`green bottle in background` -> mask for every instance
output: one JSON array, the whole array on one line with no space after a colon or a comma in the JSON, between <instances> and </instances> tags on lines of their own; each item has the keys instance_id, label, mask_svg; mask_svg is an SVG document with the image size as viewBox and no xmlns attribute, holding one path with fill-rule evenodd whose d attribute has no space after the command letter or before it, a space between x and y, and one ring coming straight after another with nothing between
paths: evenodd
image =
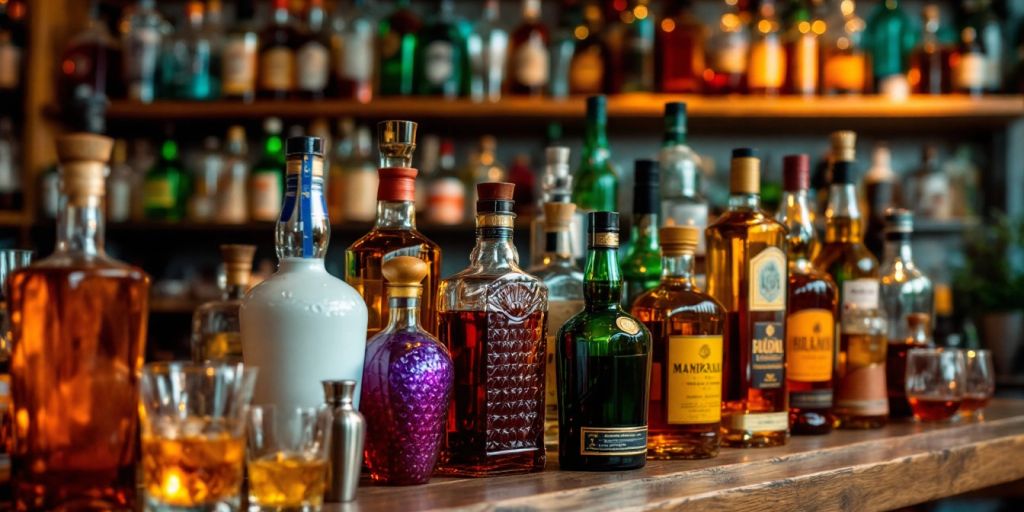
<instances>
[{"instance_id":1,"label":"green bottle in background","mask_svg":"<svg viewBox=\"0 0 1024 512\"><path fill-rule=\"evenodd\" d=\"M253 221L277 221L283 197L284 181L285 153L281 136L282 124L280 119L271 117L264 122L265 137L262 156L253 168L250 177L250 214Z\"/></svg>"},{"instance_id":2,"label":"green bottle in background","mask_svg":"<svg viewBox=\"0 0 1024 512\"><path fill-rule=\"evenodd\" d=\"M415 66L415 88L417 94L443 96L447 98L454 98L459 96L462 90L466 53L464 23L460 23L455 14L455 6L453 0L440 0L437 14L433 21L422 30L416 51Z\"/></svg>"},{"instance_id":3,"label":"green bottle in background","mask_svg":"<svg viewBox=\"0 0 1024 512\"><path fill-rule=\"evenodd\" d=\"M629 309L636 298L646 291L659 285L662 268L658 234L660 203L659 189L660 177L658 164L655 160L642 159L635 162L633 217L630 239L622 264L622 270L625 282L625 289L623 307Z\"/></svg>"},{"instance_id":4,"label":"green bottle in background","mask_svg":"<svg viewBox=\"0 0 1024 512\"><path fill-rule=\"evenodd\" d=\"M876 92L881 93L889 92L887 82L894 78L905 82L905 76L909 68L910 54L916 43L917 28L913 26L911 18L900 8L898 0L886 0L879 3L868 19L866 32L867 46L870 53Z\"/></svg>"},{"instance_id":5,"label":"green bottle in background","mask_svg":"<svg viewBox=\"0 0 1024 512\"><path fill-rule=\"evenodd\" d=\"M600 95L587 98L587 114L585 140L580 167L577 172L573 188L572 200L581 211L617 211L618 183L617 172L612 164L607 135L607 100L605 96Z\"/></svg>"},{"instance_id":6,"label":"green bottle in background","mask_svg":"<svg viewBox=\"0 0 1024 512\"><path fill-rule=\"evenodd\" d=\"M379 44L379 91L382 96L411 95L414 90L414 65L417 47L418 33L422 24L421 20L410 7L411 0L398 0L396 8L391 14L380 21L378 30Z\"/></svg>"},{"instance_id":7,"label":"green bottle in background","mask_svg":"<svg viewBox=\"0 0 1024 512\"><path fill-rule=\"evenodd\" d=\"M143 195L144 213L146 218L153 220L176 221L184 218L186 201L190 190L188 177L180 160L178 143L170 136L162 143L158 160L145 176Z\"/></svg>"}]
</instances>

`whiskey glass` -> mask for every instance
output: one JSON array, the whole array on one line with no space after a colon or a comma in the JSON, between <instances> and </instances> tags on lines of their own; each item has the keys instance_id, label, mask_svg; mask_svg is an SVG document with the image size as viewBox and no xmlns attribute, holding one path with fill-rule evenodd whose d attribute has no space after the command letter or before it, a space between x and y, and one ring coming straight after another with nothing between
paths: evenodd
<instances>
[{"instance_id":1,"label":"whiskey glass","mask_svg":"<svg viewBox=\"0 0 1024 512\"><path fill-rule=\"evenodd\" d=\"M330 410L326 408L294 408L266 405L252 407L248 414L248 464L249 486L248 500L251 512L266 511L316 512L321 509L327 479L327 434L332 420Z\"/></svg>"},{"instance_id":2,"label":"whiskey glass","mask_svg":"<svg viewBox=\"0 0 1024 512\"><path fill-rule=\"evenodd\" d=\"M966 363L963 351L954 349L928 348L916 348L908 351L907 356L905 390L915 419L924 422L949 420L955 416L962 403L966 386Z\"/></svg>"},{"instance_id":3,"label":"whiskey glass","mask_svg":"<svg viewBox=\"0 0 1024 512\"><path fill-rule=\"evenodd\" d=\"M142 466L146 509L163 512L217 512L238 510L244 465L246 414L252 395L256 377L256 369L235 365L219 365L173 362L149 364L143 370L141 386Z\"/></svg>"},{"instance_id":4,"label":"whiskey glass","mask_svg":"<svg viewBox=\"0 0 1024 512\"><path fill-rule=\"evenodd\" d=\"M972 417L979 420L984 418L983 412L994 394L995 388L995 370L993 365L992 354L990 350L964 350L966 365L966 386L960 411L963 416Z\"/></svg>"}]
</instances>

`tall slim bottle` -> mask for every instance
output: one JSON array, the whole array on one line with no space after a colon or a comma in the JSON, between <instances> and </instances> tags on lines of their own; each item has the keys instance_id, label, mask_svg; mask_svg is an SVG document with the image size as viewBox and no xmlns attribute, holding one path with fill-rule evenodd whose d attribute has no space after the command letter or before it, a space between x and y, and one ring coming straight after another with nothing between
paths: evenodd
<instances>
[{"instance_id":1,"label":"tall slim bottle","mask_svg":"<svg viewBox=\"0 0 1024 512\"><path fill-rule=\"evenodd\" d=\"M621 264L625 288L623 298L623 307L628 309L638 296L658 285L662 272L658 235L660 204L659 185L660 179L657 161L642 159L635 162L633 217L629 244Z\"/></svg>"},{"instance_id":2,"label":"tall slim bottle","mask_svg":"<svg viewBox=\"0 0 1024 512\"><path fill-rule=\"evenodd\" d=\"M826 434L832 431L833 377L836 312L838 293L836 286L829 276L811 265L820 248L807 195L809 184L809 159L806 154L784 156L783 167L783 181L784 189L782 205L775 218L788 229L787 242L787 257L789 266L788 303L786 322L786 374L789 397L790 429L793 434Z\"/></svg>"},{"instance_id":3,"label":"tall slim bottle","mask_svg":"<svg viewBox=\"0 0 1024 512\"><path fill-rule=\"evenodd\" d=\"M665 103L664 132L662 147L659 154L659 160L661 176L661 221L667 224L670 220L676 225L697 227L699 231L699 241L696 251L696 272L703 274L705 250L704 230L707 226L709 213L708 201L703 196L700 189L700 157L687 143L687 110L686 103L680 102Z\"/></svg>"},{"instance_id":4,"label":"tall slim bottle","mask_svg":"<svg viewBox=\"0 0 1024 512\"><path fill-rule=\"evenodd\" d=\"M548 306L548 290L545 284L519 267L517 251L512 243L514 219L513 184L488 182L477 185L477 244L470 256L470 266L442 282L439 289L440 340L448 346L455 364L456 381L449 409L445 447L441 471L447 474L467 476L486 476L542 471L546 460L544 442L545 329Z\"/></svg>"},{"instance_id":5,"label":"tall slim bottle","mask_svg":"<svg viewBox=\"0 0 1024 512\"><path fill-rule=\"evenodd\" d=\"M794 1L787 17L788 27L783 36L783 40L786 53L786 68L783 92L787 94L807 96L813 96L818 92L820 71L820 39L826 27L823 21L813 16L811 2L807 0Z\"/></svg>"},{"instance_id":6,"label":"tall slim bottle","mask_svg":"<svg viewBox=\"0 0 1024 512\"><path fill-rule=\"evenodd\" d=\"M760 208L760 161L751 148L733 149L730 176L730 194L728 210L706 230L708 265L707 279L709 294L725 306L727 317L722 428L722 445L734 447L759 447L784 445L788 436L788 408L785 384L785 323L787 288L786 228Z\"/></svg>"},{"instance_id":7,"label":"tall slim bottle","mask_svg":"<svg viewBox=\"0 0 1024 512\"><path fill-rule=\"evenodd\" d=\"M221 79L221 90L224 97L247 101L252 101L256 95L258 51L259 38L253 23L254 11L253 0L243 0L237 3L236 12L236 23L226 37L222 54Z\"/></svg>"},{"instance_id":8,"label":"tall slim bottle","mask_svg":"<svg viewBox=\"0 0 1024 512\"><path fill-rule=\"evenodd\" d=\"M11 383L14 422L12 464L15 500L17 510L64 510L93 509L129 510L136 506L139 380L144 356L150 279L142 270L111 259L104 251L104 220L103 216L104 176L114 140L97 135L80 133L63 136L58 141L63 197L54 254L12 274L8 282L12 332Z\"/></svg>"},{"instance_id":9,"label":"tall slim bottle","mask_svg":"<svg viewBox=\"0 0 1024 512\"><path fill-rule=\"evenodd\" d=\"M275 243L279 264L277 272L247 293L240 310L243 358L246 365L259 367L260 374L253 399L254 404L270 404L285 408L318 406L323 400L321 380L361 380L364 360L367 313L361 297L352 287L327 273L324 260L330 235L330 226L323 193L324 166L322 140L315 137L291 137L286 144L286 192L280 216L275 229Z\"/></svg>"},{"instance_id":10,"label":"tall slim bottle","mask_svg":"<svg viewBox=\"0 0 1024 512\"><path fill-rule=\"evenodd\" d=\"M398 0L394 11L380 21L378 33L379 63L379 90L381 95L411 95L414 91L414 66L418 43L418 37L422 24L421 19L410 9L411 0Z\"/></svg>"},{"instance_id":11,"label":"tall slim bottle","mask_svg":"<svg viewBox=\"0 0 1024 512\"><path fill-rule=\"evenodd\" d=\"M338 87L338 95L342 98L354 99L365 104L372 100L374 90L375 60L375 51L376 21L368 12L366 0L352 0L347 7L336 7L332 23L331 39L334 62L332 67Z\"/></svg>"},{"instance_id":12,"label":"tall slim bottle","mask_svg":"<svg viewBox=\"0 0 1024 512\"><path fill-rule=\"evenodd\" d=\"M587 110L586 131L580 166L576 173L573 189L572 200L581 211L618 211L618 178L616 170L611 162L607 133L607 98L603 95L587 97Z\"/></svg>"},{"instance_id":13,"label":"tall slim bottle","mask_svg":"<svg viewBox=\"0 0 1024 512\"><path fill-rule=\"evenodd\" d=\"M382 264L398 255L415 256L427 262L429 271L423 283L424 291L419 307L420 325L431 334L437 333L437 290L441 269L441 248L417 230L415 211L415 179L418 171L412 167L412 156L416 146L416 123L408 121L385 121L378 124L378 141L380 152L379 184L377 190L377 215L375 224L371 231L352 244L345 252L345 280L361 294L369 311L368 338L387 326L389 315L382 271Z\"/></svg>"},{"instance_id":14,"label":"tall slim bottle","mask_svg":"<svg viewBox=\"0 0 1024 512\"><path fill-rule=\"evenodd\" d=\"M467 76L469 95L474 101L497 101L501 99L502 89L505 78L507 51L509 46L509 35L502 27L500 16L500 3L496 0L486 0L484 8L483 19L473 29L466 41L467 60L469 64Z\"/></svg>"},{"instance_id":15,"label":"tall slim bottle","mask_svg":"<svg viewBox=\"0 0 1024 512\"><path fill-rule=\"evenodd\" d=\"M899 93L906 94L908 85L906 74L909 68L910 55L916 42L916 31L909 16L899 7L899 0L887 0L878 4L868 19L865 35L872 65L875 91L881 93Z\"/></svg>"},{"instance_id":16,"label":"tall slim bottle","mask_svg":"<svg viewBox=\"0 0 1024 512\"><path fill-rule=\"evenodd\" d=\"M775 4L773 0L761 0L759 14L752 24L752 38L747 73L747 86L750 94L776 95L780 93L785 81L787 67L786 56L780 32L780 24L776 15Z\"/></svg>"},{"instance_id":17,"label":"tall slim bottle","mask_svg":"<svg viewBox=\"0 0 1024 512\"><path fill-rule=\"evenodd\" d=\"M657 26L655 44L655 73L657 90L666 93L699 93L702 87L705 64L705 49L709 31L705 26L693 13L693 0L671 0L665 3L665 12Z\"/></svg>"},{"instance_id":18,"label":"tall slim bottle","mask_svg":"<svg viewBox=\"0 0 1024 512\"><path fill-rule=\"evenodd\" d=\"M134 8L127 12L121 26L127 28L122 32L123 66L123 74L128 90L128 98L146 103L152 102L155 98L156 72L163 34L163 26L165 22L155 7L155 0L139 0Z\"/></svg>"},{"instance_id":19,"label":"tall slim bottle","mask_svg":"<svg viewBox=\"0 0 1024 512\"><path fill-rule=\"evenodd\" d=\"M298 42L298 34L289 10L288 0L274 0L271 21L261 32L259 44L258 89L261 96L273 99L285 99L292 95L296 88L296 46Z\"/></svg>"}]
</instances>

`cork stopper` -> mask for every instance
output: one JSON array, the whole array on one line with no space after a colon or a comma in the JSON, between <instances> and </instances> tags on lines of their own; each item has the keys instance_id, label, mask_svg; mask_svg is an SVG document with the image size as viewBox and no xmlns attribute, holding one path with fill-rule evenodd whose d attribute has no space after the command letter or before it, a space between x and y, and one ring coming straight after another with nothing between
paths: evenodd
<instances>
[{"instance_id":1,"label":"cork stopper","mask_svg":"<svg viewBox=\"0 0 1024 512\"><path fill-rule=\"evenodd\" d=\"M571 222L576 210L576 205L572 203L552 202L544 203L544 215L545 231L550 232L558 232L570 230Z\"/></svg>"},{"instance_id":2,"label":"cork stopper","mask_svg":"<svg viewBox=\"0 0 1024 512\"><path fill-rule=\"evenodd\" d=\"M415 168L397 167L392 168L382 168L378 170L379 178L377 198L381 201L408 202L415 201L415 180L418 172Z\"/></svg>"},{"instance_id":3,"label":"cork stopper","mask_svg":"<svg viewBox=\"0 0 1024 512\"><path fill-rule=\"evenodd\" d=\"M92 198L105 196L104 178L114 142L111 138L89 133L74 133L59 137L57 141L57 151L61 166L63 190L71 205L85 205Z\"/></svg>"},{"instance_id":4,"label":"cork stopper","mask_svg":"<svg viewBox=\"0 0 1024 512\"><path fill-rule=\"evenodd\" d=\"M659 229L659 234L662 251L665 255L676 256L684 254L693 254L699 242L700 232L698 228L694 226L666 226Z\"/></svg>"},{"instance_id":5,"label":"cork stopper","mask_svg":"<svg viewBox=\"0 0 1024 512\"><path fill-rule=\"evenodd\" d=\"M856 133L848 130L839 131L833 132L830 137L832 149L832 156L834 160L839 161L851 162L855 160Z\"/></svg>"},{"instance_id":6,"label":"cork stopper","mask_svg":"<svg viewBox=\"0 0 1024 512\"><path fill-rule=\"evenodd\" d=\"M784 155L783 162L783 187L785 191L793 192L807 190L809 187L809 158L807 154Z\"/></svg>"},{"instance_id":7,"label":"cork stopper","mask_svg":"<svg viewBox=\"0 0 1024 512\"><path fill-rule=\"evenodd\" d=\"M419 296L422 290L422 282L428 272L428 264L421 259L411 256L399 256L389 260L382 265L382 273L387 281L388 293L390 297L409 298L415 298Z\"/></svg>"},{"instance_id":8,"label":"cork stopper","mask_svg":"<svg viewBox=\"0 0 1024 512\"><path fill-rule=\"evenodd\" d=\"M760 190L760 161L756 154L755 150L748 148L733 149L730 172L730 191L734 194L759 194Z\"/></svg>"},{"instance_id":9,"label":"cork stopper","mask_svg":"<svg viewBox=\"0 0 1024 512\"><path fill-rule=\"evenodd\" d=\"M486 182L477 184L477 192L480 201L512 201L514 188L514 184L503 182Z\"/></svg>"},{"instance_id":10,"label":"cork stopper","mask_svg":"<svg viewBox=\"0 0 1024 512\"><path fill-rule=\"evenodd\" d=\"M228 286L240 286L247 287L250 281L252 264L256 250L256 245L232 244L221 244L220 249L226 272Z\"/></svg>"}]
</instances>

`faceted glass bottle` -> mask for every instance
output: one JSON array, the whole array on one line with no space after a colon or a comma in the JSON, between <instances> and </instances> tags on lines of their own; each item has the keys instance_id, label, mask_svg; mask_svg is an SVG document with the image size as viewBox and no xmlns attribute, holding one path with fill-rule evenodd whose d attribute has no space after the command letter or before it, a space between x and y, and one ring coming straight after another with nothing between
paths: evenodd
<instances>
[{"instance_id":1,"label":"faceted glass bottle","mask_svg":"<svg viewBox=\"0 0 1024 512\"><path fill-rule=\"evenodd\" d=\"M707 226L709 209L707 201L700 192L700 157L687 143L687 108L684 102L670 102L665 105L665 128L663 141L659 156L661 179L661 221L666 224L671 220L676 225L697 227L700 233L698 246L696 252L698 273L702 272L705 247L703 232Z\"/></svg>"},{"instance_id":2,"label":"faceted glass bottle","mask_svg":"<svg viewBox=\"0 0 1024 512\"><path fill-rule=\"evenodd\" d=\"M708 254L707 291L727 309L727 317L722 424L722 444L731 447L759 447L784 445L788 436L788 408L785 384L785 319L787 292L786 228L760 208L760 162L752 149L743 148L732 151L729 209L705 231Z\"/></svg>"},{"instance_id":3,"label":"faceted glass bottle","mask_svg":"<svg viewBox=\"0 0 1024 512\"><path fill-rule=\"evenodd\" d=\"M618 470L639 468L645 466L648 440L648 404L651 369L651 335L647 328L621 308L622 280L617 259L619 226L616 212L591 212L588 219L588 253L584 287L585 309L567 322L558 333L556 352L557 379L559 392L559 467L564 470Z\"/></svg>"},{"instance_id":4,"label":"faceted glass bottle","mask_svg":"<svg viewBox=\"0 0 1024 512\"><path fill-rule=\"evenodd\" d=\"M544 432L545 332L548 303L548 290L544 283L519 268L517 251L512 243L513 211L513 185L509 183L484 183L477 185L477 244L470 256L470 267L442 281L439 290L440 339L448 346L454 362L457 377L448 411L447 435L441 471L446 474L466 476L484 476L542 471L545 463Z\"/></svg>"},{"instance_id":5,"label":"faceted glass bottle","mask_svg":"<svg viewBox=\"0 0 1024 512\"><path fill-rule=\"evenodd\" d=\"M694 254L702 232L694 226L667 226L660 229L663 269L661 283L654 289L640 296L633 304L631 313L650 330L652 337L652 375L649 406L648 458L661 460L711 458L718 454L720 442L723 354L723 339L726 317L725 308L713 298L698 289L694 279Z\"/></svg>"},{"instance_id":6,"label":"faceted glass bottle","mask_svg":"<svg viewBox=\"0 0 1024 512\"><path fill-rule=\"evenodd\" d=\"M12 468L16 509L23 510L133 509L136 505L139 379L144 358L150 279L142 270L111 259L104 251L103 216L104 174L114 141L102 136L81 133L64 136L57 140L63 193L56 249L52 255L14 273L8 279L13 351L11 358L11 393L15 417Z\"/></svg>"},{"instance_id":7,"label":"faceted glass bottle","mask_svg":"<svg viewBox=\"0 0 1024 512\"><path fill-rule=\"evenodd\" d=\"M581 157L581 164L576 173L573 189L572 200L581 211L618 211L618 176L611 159L607 135L607 100L605 96L592 96L587 99L587 113L585 141Z\"/></svg>"},{"instance_id":8,"label":"faceted glass bottle","mask_svg":"<svg viewBox=\"0 0 1024 512\"><path fill-rule=\"evenodd\" d=\"M633 218L630 241L621 265L625 288L623 298L623 306L627 311L637 297L656 286L660 282L661 270L661 255L659 251L658 231L660 204L659 186L660 178L657 162L652 160L636 160L635 165Z\"/></svg>"},{"instance_id":9,"label":"faceted glass bottle","mask_svg":"<svg viewBox=\"0 0 1024 512\"><path fill-rule=\"evenodd\" d=\"M235 364L243 362L242 355L239 310L248 288L256 245L233 245L227 244L220 246L226 274L226 282L221 300L208 302L198 307L193 315L191 349L193 360L198 363L209 362L221 364Z\"/></svg>"},{"instance_id":10,"label":"faceted glass bottle","mask_svg":"<svg viewBox=\"0 0 1024 512\"><path fill-rule=\"evenodd\" d=\"M412 167L412 156L415 149L416 123L408 121L383 121L378 126L378 141L380 152L379 184L377 191L377 218L373 229L346 249L345 264L345 280L362 295L369 311L368 338L385 327L389 317L382 270L383 263L396 256L403 255L419 257L428 263L429 271L423 284L424 290L419 309L420 325L431 334L437 333L437 290L441 269L441 248L416 230L415 201L415 179L418 171Z\"/></svg>"},{"instance_id":11,"label":"faceted glass bottle","mask_svg":"<svg viewBox=\"0 0 1024 512\"><path fill-rule=\"evenodd\" d=\"M374 481L390 485L424 484L429 481L441 449L454 374L453 364L447 348L418 325L419 297L423 292L421 283L429 271L429 266L421 259L410 256L398 256L383 264L383 272L386 276L389 301L389 322L386 328L368 341L364 368L361 412L372 427L367 433L365 444L366 464Z\"/></svg>"},{"instance_id":12,"label":"faceted glass bottle","mask_svg":"<svg viewBox=\"0 0 1024 512\"><path fill-rule=\"evenodd\" d=\"M787 242L787 258L789 263L788 304L786 323L787 386L789 397L790 429L793 434L825 434L832 431L833 377L836 312L838 293L836 286L828 275L814 267L811 262L820 249L807 196L809 184L809 158L804 154L785 156L784 161L784 190L782 206L775 218L788 229Z\"/></svg>"}]
</instances>

